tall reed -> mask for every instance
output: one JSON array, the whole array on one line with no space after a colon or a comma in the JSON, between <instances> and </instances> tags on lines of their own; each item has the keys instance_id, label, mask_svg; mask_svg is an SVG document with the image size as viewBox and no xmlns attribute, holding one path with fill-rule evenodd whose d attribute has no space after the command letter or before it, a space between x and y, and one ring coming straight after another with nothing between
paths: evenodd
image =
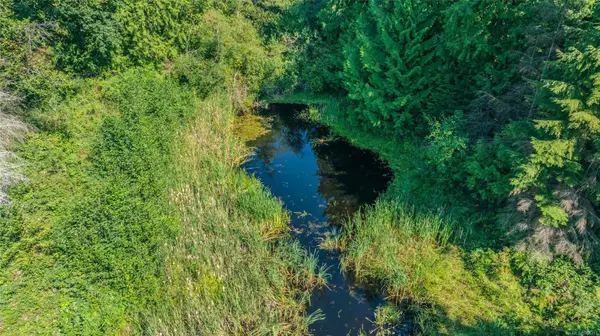
<instances>
[{"instance_id":1,"label":"tall reed","mask_svg":"<svg viewBox=\"0 0 600 336\"><path fill-rule=\"evenodd\" d=\"M175 154L175 186L172 190L172 200L179 210L180 226L176 241L167 247L166 278L167 284L163 304L145 318L141 326L145 333L164 335L298 334L305 334L309 323L320 315L306 316L304 309L312 288L323 281L318 273L316 259L296 244L284 242L288 232L288 214L282 210L281 204L255 179L246 175L239 165L248 153L248 149L234 134L234 115L230 98L225 95L214 95L199 104L196 121L178 137Z\"/></svg>"}]
</instances>

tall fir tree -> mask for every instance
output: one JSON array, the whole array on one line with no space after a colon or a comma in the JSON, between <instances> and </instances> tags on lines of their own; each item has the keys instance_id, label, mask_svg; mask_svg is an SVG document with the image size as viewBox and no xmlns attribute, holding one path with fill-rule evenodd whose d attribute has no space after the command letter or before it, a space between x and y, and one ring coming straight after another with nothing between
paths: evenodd
<instances>
[{"instance_id":1,"label":"tall fir tree","mask_svg":"<svg viewBox=\"0 0 600 336\"><path fill-rule=\"evenodd\" d=\"M445 68L440 47L439 34L441 26L439 19L439 12L445 5L445 1L412 1L370 0L356 21L354 34L348 38L344 47L345 63L343 75L344 85L348 93L348 97L357 104L355 113L362 119L379 128L400 133L410 133L419 128L423 113L431 115L441 115L452 103L452 91L450 85L450 75Z\"/></svg>"}]
</instances>

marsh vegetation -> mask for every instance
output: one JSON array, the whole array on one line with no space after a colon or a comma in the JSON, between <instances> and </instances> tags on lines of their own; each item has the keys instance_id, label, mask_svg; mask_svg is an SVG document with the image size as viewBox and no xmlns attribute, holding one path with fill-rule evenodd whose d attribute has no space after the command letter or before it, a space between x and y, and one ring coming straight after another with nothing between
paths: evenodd
<instances>
[{"instance_id":1,"label":"marsh vegetation","mask_svg":"<svg viewBox=\"0 0 600 336\"><path fill-rule=\"evenodd\" d=\"M0 335L46 334L95 335L117 334L210 335L322 334L342 329L364 334L495 334L499 335L593 333L600 331L599 194L600 3L594 0L473 1L409 0L227 0L0 0ZM306 104L297 123L258 115L267 102ZM295 184L282 178L280 155L299 164L283 167L312 182ZM347 298L337 315L327 311L339 307L318 293ZM255 163L259 174L254 178L246 172ZM284 190L272 181L287 182Z\"/></svg>"}]
</instances>

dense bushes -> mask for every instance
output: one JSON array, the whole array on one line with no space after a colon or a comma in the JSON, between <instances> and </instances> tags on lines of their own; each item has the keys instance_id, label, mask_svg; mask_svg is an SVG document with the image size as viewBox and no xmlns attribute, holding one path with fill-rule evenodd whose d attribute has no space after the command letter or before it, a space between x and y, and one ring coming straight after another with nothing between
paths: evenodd
<instances>
[{"instance_id":1,"label":"dense bushes","mask_svg":"<svg viewBox=\"0 0 600 336\"><path fill-rule=\"evenodd\" d=\"M309 320L302 311L311 288L322 281L315 273L315 261L296 245L279 242L286 234L287 218L280 205L253 179L246 177L237 166L247 151L232 132L236 113L248 110L260 88L274 83L283 71L282 45L265 37L282 7L277 3L224 2L175 0L139 1L5 1L0 1L1 41L0 89L18 98L23 118L36 129L14 148L26 164L23 169L28 181L10 189L13 205L0 207L0 332L8 334L56 333L73 334L151 333L180 334L182 330L203 334L225 334L255 332L305 333ZM16 131L23 127L2 112L2 130ZM0 140L4 149L9 139L3 134ZM5 161L1 161L0 173L5 174ZM136 64L146 69L127 70ZM10 171L12 183L18 175ZM7 186L3 175L2 193Z\"/></svg>"},{"instance_id":2,"label":"dense bushes","mask_svg":"<svg viewBox=\"0 0 600 336\"><path fill-rule=\"evenodd\" d=\"M102 88L95 86L68 102L59 105L53 114L40 113L40 121L46 125L45 131L31 136L18 152L28 163L26 174L30 180L13 191L15 207L6 209L2 221L3 304L14 308L1 311L5 332L16 334L34 332L38 327L66 332L103 333L122 327L125 319L124 311L131 311L152 303L159 288L163 256L158 252L176 227L176 220L166 196L172 139L177 128L194 111L192 98L172 83L149 73L132 72Z\"/></svg>"},{"instance_id":3,"label":"dense bushes","mask_svg":"<svg viewBox=\"0 0 600 336\"><path fill-rule=\"evenodd\" d=\"M1 299L4 308L0 313L4 333L11 334L58 332L73 334L102 334L125 331L147 331L178 334L176 330L195 330L201 333L226 334L255 330L285 330L291 333L302 333L306 327L303 304L309 290L320 281L314 271L317 265L300 248L285 245L274 250L269 241L286 236L287 216L276 201L253 179L247 177L237 166L247 153L233 133L234 114L230 98L225 94L201 102L188 89L150 71L133 70L99 84L94 84L72 99L53 107L53 111L41 110L35 114L45 131L30 136L18 151L28 163L26 174L30 180L12 191L16 206L3 208L0 245L2 253ZM273 312L268 306L282 300L282 308Z\"/></svg>"},{"instance_id":4,"label":"dense bushes","mask_svg":"<svg viewBox=\"0 0 600 336\"><path fill-rule=\"evenodd\" d=\"M259 37L257 29L248 21L226 16L217 10L208 10L199 17L195 26L187 33L190 40L186 48L188 53L175 59L171 71L184 84L190 85L200 96L205 96L212 92L220 90L228 90L234 101L236 109L246 111L251 107L257 94L262 88L274 86L285 70L286 65L282 61L281 46L276 43L264 44Z\"/></svg>"},{"instance_id":5,"label":"dense bushes","mask_svg":"<svg viewBox=\"0 0 600 336\"><path fill-rule=\"evenodd\" d=\"M51 46L50 55L58 68L80 76L95 76L110 70L120 69L133 65L157 65L186 53L200 51L205 58L219 61L220 49L233 51L233 48L254 48L262 43L256 32L258 28L262 33L272 24L288 4L284 2L254 3L239 0L227 1L158 0L146 1L131 0L125 1L110 0L78 1L22 1L2 0L3 20L11 16L18 20L18 25L27 27L24 43L30 51L38 51L39 46ZM221 55L240 58L253 57L250 53L237 51L233 54ZM206 54L207 49L199 50L201 46L212 48L213 55ZM248 85L258 85L257 81L248 81ZM265 71L261 67L250 71ZM8 43L17 40L13 37Z\"/></svg>"},{"instance_id":6,"label":"dense bushes","mask_svg":"<svg viewBox=\"0 0 600 336\"><path fill-rule=\"evenodd\" d=\"M496 224L511 232L514 242L547 258L564 254L579 263L592 257L597 233L596 168L595 125L598 120L595 86L598 37L596 28L599 10L597 2L581 0L555 2L534 0L517 2L477 1L351 1L341 2L324 0L296 6L294 15L302 15L304 26L290 28L305 39L295 43L300 71L298 87L320 92L342 91L346 98L344 117L355 127L385 132L389 138L410 141L424 156L426 173L421 182L432 186L432 190L449 189L448 202L484 210L496 209ZM455 202L456 197L466 202Z\"/></svg>"}]
</instances>

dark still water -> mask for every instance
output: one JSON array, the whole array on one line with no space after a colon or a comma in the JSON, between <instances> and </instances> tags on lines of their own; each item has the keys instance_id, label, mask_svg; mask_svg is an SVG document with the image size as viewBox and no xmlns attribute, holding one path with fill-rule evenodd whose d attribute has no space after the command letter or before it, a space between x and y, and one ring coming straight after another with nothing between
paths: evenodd
<instances>
[{"instance_id":1,"label":"dark still water","mask_svg":"<svg viewBox=\"0 0 600 336\"><path fill-rule=\"evenodd\" d=\"M272 118L272 131L249 144L256 148L255 153L244 167L249 173L253 174L279 198L283 201L286 208L291 212L293 235L306 248L317 253L320 263L329 266L329 287L313 293L309 313L320 309L327 318L310 326L314 335L354 335L363 327L368 334L376 307L383 303L383 299L375 294L366 287L356 283L346 274L341 271L338 254L319 249L319 243L328 235L332 234L343 219L363 205L371 203L386 189L392 177L390 169L372 153L359 149L340 139L331 139L327 129L302 120L298 114L305 106L272 104L263 114Z\"/></svg>"}]
</instances>

